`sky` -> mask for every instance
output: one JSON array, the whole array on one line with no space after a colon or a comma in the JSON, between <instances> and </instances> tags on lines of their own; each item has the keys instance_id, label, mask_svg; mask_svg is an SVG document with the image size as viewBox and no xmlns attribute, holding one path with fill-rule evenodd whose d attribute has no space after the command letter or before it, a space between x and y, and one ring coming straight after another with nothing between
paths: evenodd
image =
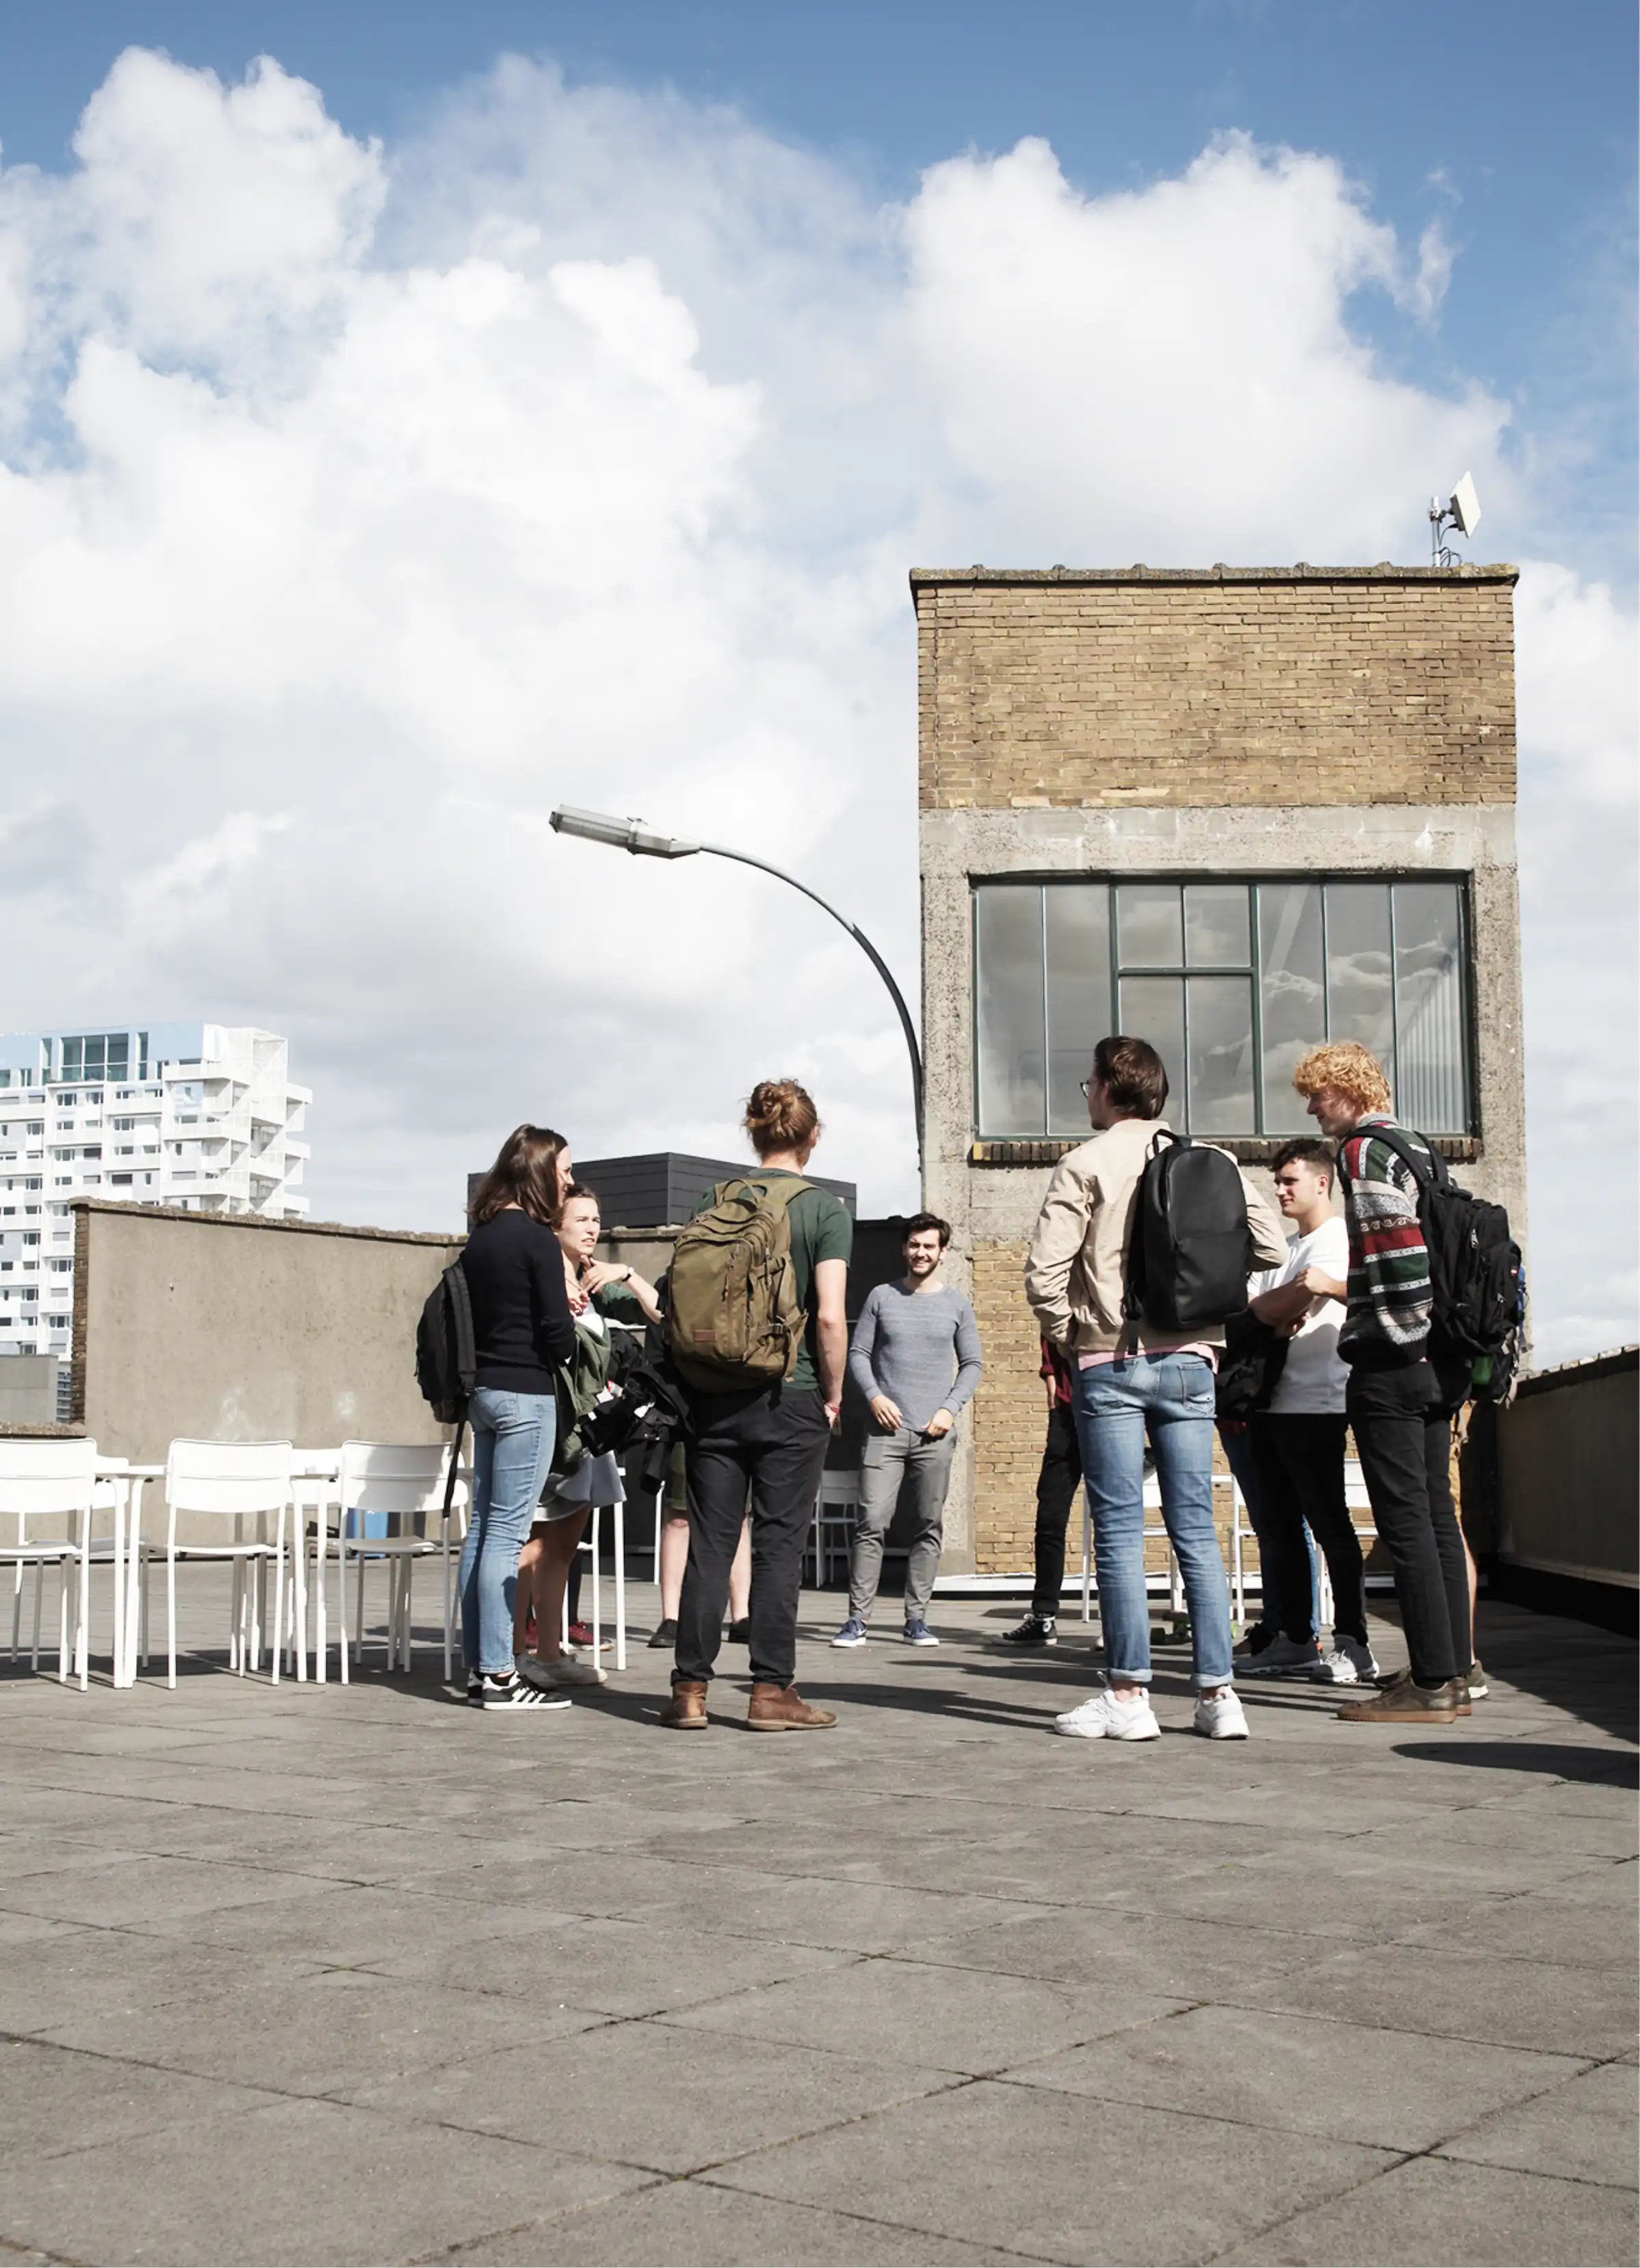
<instances>
[{"instance_id":1,"label":"sky","mask_svg":"<svg viewBox=\"0 0 1640 2268\"><path fill-rule=\"evenodd\" d=\"M629 812L792 866L864 924L916 997L913 565L1423 560L1428 497L1472 470L1486 515L1473 556L1516 561L1532 1265L1539 1359L1565 1359L1636 1336L1634 17L1629 6L1173 0L1153 5L751 6L272 0L9 0L0 12L0 872L10 932L8 1027L202 1018L286 1031L314 1106L313 1214L430 1229L455 1221L467 1174L520 1116L560 1124L583 1154L666 1147L734 1156L737 1103L763 1071L806 1077L828 1123L818 1168L857 1182L865 1212L908 1204L916 1191L901 1042L881 986L842 933L753 873L628 861L550 835L558 800Z\"/></svg>"}]
</instances>

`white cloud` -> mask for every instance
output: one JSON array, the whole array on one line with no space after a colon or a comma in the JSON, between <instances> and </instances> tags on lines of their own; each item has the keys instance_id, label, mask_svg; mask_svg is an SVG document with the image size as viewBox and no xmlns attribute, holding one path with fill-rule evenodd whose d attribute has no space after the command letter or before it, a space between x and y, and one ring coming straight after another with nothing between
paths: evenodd
<instances>
[{"instance_id":1,"label":"white cloud","mask_svg":"<svg viewBox=\"0 0 1640 2268\"><path fill-rule=\"evenodd\" d=\"M545 815L561 799L632 812L792 865L859 917L915 989L914 656L904 571L912 562L1368 559L1419 549L1422 498L1473 465L1496 528L1523 508L1500 399L1392 375L1350 327L1356 295L1384 292L1415 326L1434 320L1450 256L1433 237L1409 256L1328 158L1217 143L1178 177L1122 196L1082 197L1041 142L937 166L906 207L878 210L847 170L677 97L566 87L554 71L512 60L391 153L343 136L313 89L265 62L239 87L132 50L91 101L69 175L0 174L0 817L72 808L85 847L42 901L32 1012L44 1018L191 1014L285 1028L317 1094L313 1193L319 1210L423 1226L453 1219L465 1172L526 1111L566 1127L581 1149L732 1145L735 1101L768 1069L811 1074L830 1124L823 1160L879 1209L913 1194L903 1062L887 1004L858 951L815 910L754 873L690 863L659 869L553 838ZM1623 760L1618 602L1550 567L1521 591L1522 684L1548 688L1526 740L1530 814L1547 780L1559 846L1551 871L1528 870L1528 976L1577 951L1571 867ZM1557 1045L1590 1046L1585 991L1554 1016ZM1614 689L1562 715L1553 674ZM1570 1331L1615 1312L1606 1290Z\"/></svg>"}]
</instances>

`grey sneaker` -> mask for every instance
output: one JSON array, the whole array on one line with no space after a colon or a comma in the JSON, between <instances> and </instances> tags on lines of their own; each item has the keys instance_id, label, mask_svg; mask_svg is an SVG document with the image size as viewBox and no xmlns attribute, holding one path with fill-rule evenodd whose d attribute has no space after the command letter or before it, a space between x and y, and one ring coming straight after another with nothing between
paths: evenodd
<instances>
[{"instance_id":1,"label":"grey sneaker","mask_svg":"<svg viewBox=\"0 0 1640 2268\"><path fill-rule=\"evenodd\" d=\"M1256 1654L1241 1659L1237 1665L1239 1675L1245 1677L1283 1677L1313 1675L1321 1660L1314 1639L1301 1643L1279 1633Z\"/></svg>"},{"instance_id":2,"label":"grey sneaker","mask_svg":"<svg viewBox=\"0 0 1640 2268\"><path fill-rule=\"evenodd\" d=\"M1333 1646L1322 1654L1316 1667L1310 1674L1318 1683L1348 1685L1376 1682L1380 1674L1378 1664L1369 1647L1350 1638L1336 1638Z\"/></svg>"},{"instance_id":3,"label":"grey sneaker","mask_svg":"<svg viewBox=\"0 0 1640 2268\"><path fill-rule=\"evenodd\" d=\"M607 1682L607 1674L594 1660L567 1653L552 1661L545 1661L530 1653L514 1656L517 1674L541 1691L550 1692L559 1688L578 1685L599 1685Z\"/></svg>"},{"instance_id":4,"label":"grey sneaker","mask_svg":"<svg viewBox=\"0 0 1640 2268\"><path fill-rule=\"evenodd\" d=\"M940 1643L937 1636L930 1631L925 1621L919 1617L907 1620L902 1632L903 1641L908 1645L919 1646L938 1646Z\"/></svg>"},{"instance_id":5,"label":"grey sneaker","mask_svg":"<svg viewBox=\"0 0 1640 2268\"><path fill-rule=\"evenodd\" d=\"M864 1623L860 1617L851 1616L847 1618L836 1635L829 1643L835 1648L852 1648L866 1644L868 1635Z\"/></svg>"},{"instance_id":6,"label":"grey sneaker","mask_svg":"<svg viewBox=\"0 0 1640 2268\"><path fill-rule=\"evenodd\" d=\"M1482 1666L1477 1658L1470 1665L1465 1680L1469 1697L1471 1702L1487 1697L1489 1692L1489 1686Z\"/></svg>"}]
</instances>

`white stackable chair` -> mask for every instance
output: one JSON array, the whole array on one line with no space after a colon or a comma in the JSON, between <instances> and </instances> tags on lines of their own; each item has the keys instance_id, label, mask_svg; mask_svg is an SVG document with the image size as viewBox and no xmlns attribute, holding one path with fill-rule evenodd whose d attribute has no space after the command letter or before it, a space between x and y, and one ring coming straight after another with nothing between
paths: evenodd
<instances>
[{"instance_id":1,"label":"white stackable chair","mask_svg":"<svg viewBox=\"0 0 1640 2268\"><path fill-rule=\"evenodd\" d=\"M59 1677L67 1683L72 1663L82 1690L88 1685L91 1517L98 1489L95 1441L78 1440L44 1441L8 1441L0 1445L0 1565L10 1565L15 1570L11 1658L15 1662L19 1645L23 1580L26 1568L34 1569L35 1588L31 1667L38 1670L43 1578L48 1565L59 1570ZM70 1594L74 1596L74 1643L70 1655ZM66 1524L77 1521L77 1535L63 1533Z\"/></svg>"},{"instance_id":2,"label":"white stackable chair","mask_svg":"<svg viewBox=\"0 0 1640 2268\"><path fill-rule=\"evenodd\" d=\"M259 1665L261 1644L260 1578L270 1558L275 1562L276 1580L271 1676L279 1682L283 1635L287 1519L292 1512L292 1447L289 1441L253 1444L177 1440L171 1442L164 1482L168 1512L166 1543L167 1684L176 1685L176 1567L180 1559L228 1560L232 1567L229 1663L240 1675ZM233 1521L232 1539L219 1544L177 1543L178 1513L217 1517ZM275 1540L245 1535L245 1522L252 1519L261 1527L270 1513L275 1519ZM297 1617L304 1616L305 1587L298 1583ZM298 1650L305 1645L305 1630L298 1630Z\"/></svg>"},{"instance_id":3,"label":"white stackable chair","mask_svg":"<svg viewBox=\"0 0 1640 2268\"><path fill-rule=\"evenodd\" d=\"M587 1531L577 1549L591 1552L592 1609L591 1622L593 1636L593 1660L598 1660L601 1639L599 1523L601 1515L606 1509L613 1513L615 1607L614 1669L623 1672L627 1667L627 1636L626 1632L624 1504L619 1502L611 1506L592 1505Z\"/></svg>"},{"instance_id":4,"label":"white stackable chair","mask_svg":"<svg viewBox=\"0 0 1640 2268\"><path fill-rule=\"evenodd\" d=\"M848 1558L859 1517L861 1491L859 1469L822 1470L814 1503L811 1543L816 1587L827 1580L834 1556Z\"/></svg>"},{"instance_id":5,"label":"white stackable chair","mask_svg":"<svg viewBox=\"0 0 1640 2268\"><path fill-rule=\"evenodd\" d=\"M342 1444L337 1479L340 1675L344 1684L349 1681L346 1585L349 1560L357 1568L353 1650L356 1660L364 1653L364 1567L368 1557L387 1561L389 1586L386 1665L388 1670L411 1668L413 1569L416 1559L442 1553L444 1578L444 1639L446 1678L451 1674L454 1594L452 1575L452 1528L466 1492L459 1478L449 1524L442 1517L451 1448L450 1445L397 1445L350 1440ZM385 1513L400 1525L400 1532L381 1538L348 1533L350 1516ZM323 1587L325 1541L320 1525L318 1581ZM438 1537L429 1536L422 1525L430 1515L439 1524Z\"/></svg>"}]
</instances>

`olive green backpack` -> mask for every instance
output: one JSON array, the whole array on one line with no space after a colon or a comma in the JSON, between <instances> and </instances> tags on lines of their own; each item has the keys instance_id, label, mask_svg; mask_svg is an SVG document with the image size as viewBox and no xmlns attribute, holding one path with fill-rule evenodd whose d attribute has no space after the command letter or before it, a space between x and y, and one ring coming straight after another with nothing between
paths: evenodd
<instances>
[{"instance_id":1,"label":"olive green backpack","mask_svg":"<svg viewBox=\"0 0 1640 2268\"><path fill-rule=\"evenodd\" d=\"M670 1270L668 1339L674 1365L682 1381L702 1391L721 1393L774 1385L791 1378L799 1357L808 1317L798 1300L789 1215L791 1204L813 1184L783 1174L767 1182L753 1175L716 1186L710 1204L679 1233Z\"/></svg>"}]
</instances>

